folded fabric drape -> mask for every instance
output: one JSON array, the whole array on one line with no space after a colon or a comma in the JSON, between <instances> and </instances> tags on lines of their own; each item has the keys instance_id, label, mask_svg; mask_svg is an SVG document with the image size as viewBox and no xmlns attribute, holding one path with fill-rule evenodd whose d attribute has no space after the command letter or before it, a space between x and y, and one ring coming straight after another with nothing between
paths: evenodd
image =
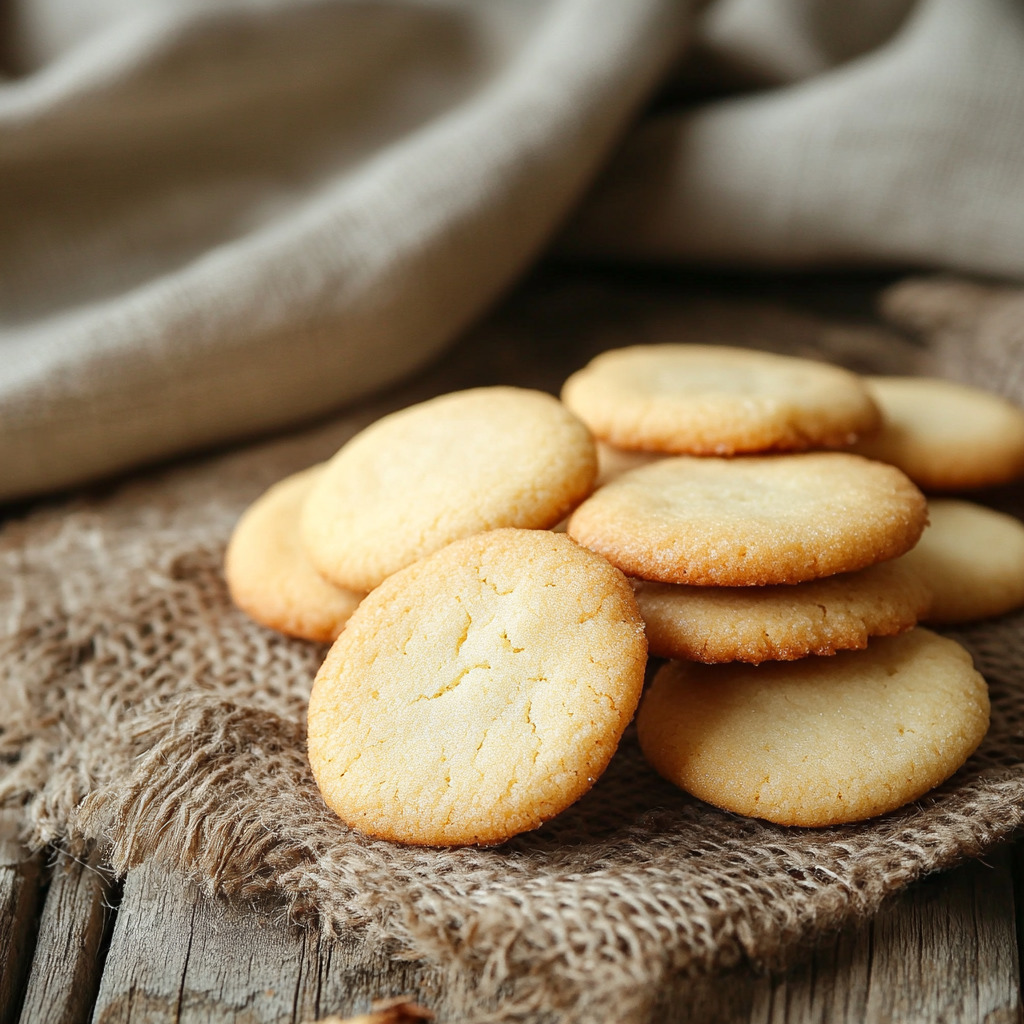
<instances>
[{"instance_id":1,"label":"folded fabric drape","mask_svg":"<svg viewBox=\"0 0 1024 1024\"><path fill-rule=\"evenodd\" d=\"M581 253L704 264L789 267L861 265L936 266L1018 278L1024 274L1024 135L1017 126L1024 123L1024 7L1012 0L941 0L843 5L775 0L762 4L735 0L711 11L708 38L722 70L744 68L772 86L680 111L652 117L631 135L571 230L567 247ZM872 49L843 61L838 45L871 39ZM870 37L872 24L893 29L891 36Z\"/></svg>"},{"instance_id":2,"label":"folded fabric drape","mask_svg":"<svg viewBox=\"0 0 1024 1024\"><path fill-rule=\"evenodd\" d=\"M174 454L307 421L415 370L444 347L535 259L577 209L560 251L589 255L759 266L914 263L1014 276L1024 273L1024 77L1024 11L1012 0L876 0L838 10L826 0L723 0L706 6L680 0L232 0L13 0L0 32L0 501L52 491ZM660 85L668 99L613 152L635 113ZM612 160L594 194L579 204L587 185Z\"/></svg>"},{"instance_id":3,"label":"folded fabric drape","mask_svg":"<svg viewBox=\"0 0 1024 1024\"><path fill-rule=\"evenodd\" d=\"M100 25L0 93L0 191L5 229L0 236L0 463L4 498L74 483L149 459L310 418L411 371L440 349L534 257L680 46L686 7L662 0L612 4L595 0L561 0L557 3L328 3L150 4Z\"/></svg>"}]
</instances>

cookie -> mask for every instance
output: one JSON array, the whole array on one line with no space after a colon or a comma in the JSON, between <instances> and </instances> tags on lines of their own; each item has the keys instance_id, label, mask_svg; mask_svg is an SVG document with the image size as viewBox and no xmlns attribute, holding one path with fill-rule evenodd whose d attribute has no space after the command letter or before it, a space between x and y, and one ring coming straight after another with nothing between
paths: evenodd
<instances>
[{"instance_id":1,"label":"cookie","mask_svg":"<svg viewBox=\"0 0 1024 1024\"><path fill-rule=\"evenodd\" d=\"M899 559L848 573L789 586L743 587L700 587L636 581L635 590L652 655L711 663L741 661L755 664L770 660L794 660L810 655L831 655L840 650L864 649L869 637L896 634L914 627L930 605L931 593L921 576Z\"/></svg>"},{"instance_id":2,"label":"cookie","mask_svg":"<svg viewBox=\"0 0 1024 1024\"><path fill-rule=\"evenodd\" d=\"M347 823L367 834L406 843L434 845L493 844L543 823L583 795L603 772L633 714L642 687L647 649L630 583L606 561L555 532L504 529L463 539L392 575L364 600L318 672L309 704L308 753L314 776L327 804Z\"/></svg>"},{"instance_id":3,"label":"cookie","mask_svg":"<svg viewBox=\"0 0 1024 1024\"><path fill-rule=\"evenodd\" d=\"M845 446L877 428L880 414L857 375L838 367L799 358L724 346L665 344L628 347L603 353L565 381L561 399L588 425L596 436L619 448L689 454L713 455Z\"/></svg>"},{"instance_id":4,"label":"cookie","mask_svg":"<svg viewBox=\"0 0 1024 1024\"><path fill-rule=\"evenodd\" d=\"M371 590L390 574L461 537L501 527L546 528L555 524L592 490L596 474L596 454L593 440L585 426L550 394L509 387L488 387L448 394L386 416L356 436L333 457L309 496L301 519L302 539L317 570L338 585L357 590Z\"/></svg>"},{"instance_id":5,"label":"cookie","mask_svg":"<svg viewBox=\"0 0 1024 1024\"><path fill-rule=\"evenodd\" d=\"M316 466L286 478L273 486L246 510L233 532L225 555L225 574L231 596L236 605L261 624L295 637L330 643L337 637L362 598L362 594L334 586L319 575L306 555L298 536L300 511L313 484L323 469Z\"/></svg>"},{"instance_id":6,"label":"cookie","mask_svg":"<svg viewBox=\"0 0 1024 1024\"><path fill-rule=\"evenodd\" d=\"M713 665L671 661L659 671L643 700L637 719L640 747L655 770L690 793L720 808L786 825L825 826L877 816L916 799L951 776L980 744L989 724L989 703L985 681L972 665L970 655L956 642L919 628L899 636L874 639L866 650L785 663Z\"/></svg>"},{"instance_id":7,"label":"cookie","mask_svg":"<svg viewBox=\"0 0 1024 1024\"><path fill-rule=\"evenodd\" d=\"M929 503L929 524L917 546L898 560L920 576L932 592L933 598L925 619L934 623L952 624L999 615L1024 605L1024 525L1016 518L970 502L951 499L932 499Z\"/></svg>"},{"instance_id":8,"label":"cookie","mask_svg":"<svg viewBox=\"0 0 1024 1024\"><path fill-rule=\"evenodd\" d=\"M740 586L795 583L861 568L900 555L916 542L926 522L926 501L914 485L895 468L845 453L811 453L795 455L728 459L689 457L667 458L619 477L593 494L570 516L567 533L581 544L604 555L628 575L662 582L720 586Z\"/></svg>"},{"instance_id":9,"label":"cookie","mask_svg":"<svg viewBox=\"0 0 1024 1024\"><path fill-rule=\"evenodd\" d=\"M855 450L866 456L896 465L926 491L957 491L992 486L1011 481L1024 473L1024 411L997 395L959 383L934 378L878 377L865 379L868 387L883 412L883 425L875 435L858 443Z\"/></svg>"}]
</instances>

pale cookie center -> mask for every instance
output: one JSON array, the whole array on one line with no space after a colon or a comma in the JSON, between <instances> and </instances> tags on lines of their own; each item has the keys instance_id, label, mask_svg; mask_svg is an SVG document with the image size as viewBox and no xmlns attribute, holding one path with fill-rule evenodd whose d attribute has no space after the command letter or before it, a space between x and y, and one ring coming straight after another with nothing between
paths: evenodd
<instances>
[{"instance_id":1,"label":"pale cookie center","mask_svg":"<svg viewBox=\"0 0 1024 1024\"><path fill-rule=\"evenodd\" d=\"M807 394L816 383L812 375L798 371L774 371L770 374L753 368L738 366L724 370L719 367L653 365L627 368L619 378L624 386L655 398L691 395L706 399L727 398L733 401L747 397L774 404Z\"/></svg>"}]
</instances>

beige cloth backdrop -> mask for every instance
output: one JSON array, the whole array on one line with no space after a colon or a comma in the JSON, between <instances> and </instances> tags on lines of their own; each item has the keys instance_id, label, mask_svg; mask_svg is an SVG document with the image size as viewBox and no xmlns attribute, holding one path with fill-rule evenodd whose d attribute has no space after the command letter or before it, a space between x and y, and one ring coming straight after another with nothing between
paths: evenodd
<instances>
[{"instance_id":1,"label":"beige cloth backdrop","mask_svg":"<svg viewBox=\"0 0 1024 1024\"><path fill-rule=\"evenodd\" d=\"M678 0L7 0L0 34L0 500L44 493L172 454L305 421L414 370L442 348L535 259L569 219L562 253L721 264L914 263L1011 276L1024 275L1024 8L1015 0L723 0L705 6ZM640 112L660 85L663 99L645 120ZM611 160L589 198L583 192Z\"/></svg>"}]
</instances>

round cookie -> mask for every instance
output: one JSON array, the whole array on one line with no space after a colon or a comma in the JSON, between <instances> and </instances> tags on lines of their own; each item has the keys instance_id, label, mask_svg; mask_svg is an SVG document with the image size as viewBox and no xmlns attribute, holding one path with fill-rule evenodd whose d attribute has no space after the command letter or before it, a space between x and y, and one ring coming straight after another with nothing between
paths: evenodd
<instances>
[{"instance_id":1,"label":"round cookie","mask_svg":"<svg viewBox=\"0 0 1024 1024\"><path fill-rule=\"evenodd\" d=\"M309 705L308 752L314 776L327 804L347 823L370 835L408 843L435 845L492 844L544 823L588 790L604 770L634 712L642 687L646 656L643 628L629 582L604 560L557 533L505 529L464 538L393 575L366 598L331 651L316 678Z\"/></svg>"},{"instance_id":2,"label":"round cookie","mask_svg":"<svg viewBox=\"0 0 1024 1024\"><path fill-rule=\"evenodd\" d=\"M596 474L595 442L581 422L550 394L511 387L488 387L448 394L384 417L353 438L331 460L309 496L301 520L302 539L317 570L341 587L370 590L392 573L459 538L499 527L547 528L555 524L592 490Z\"/></svg>"},{"instance_id":3,"label":"round cookie","mask_svg":"<svg viewBox=\"0 0 1024 1024\"><path fill-rule=\"evenodd\" d=\"M741 661L756 664L770 660L789 660L867 647L868 637L897 634L915 626L930 604L931 592L921 577L899 559L860 570L790 586L742 587L699 587L638 581L634 584L638 605L645 623L650 652L657 656L711 663Z\"/></svg>"},{"instance_id":4,"label":"round cookie","mask_svg":"<svg viewBox=\"0 0 1024 1024\"><path fill-rule=\"evenodd\" d=\"M596 436L619 448L691 454L714 455L769 451L791 451L848 445L877 428L880 414L857 375L839 367L799 358L724 346L666 344L628 347L602 353L565 382L561 399L586 422Z\"/></svg>"},{"instance_id":5,"label":"round cookie","mask_svg":"<svg viewBox=\"0 0 1024 1024\"><path fill-rule=\"evenodd\" d=\"M1024 473L1024 412L1000 396L956 382L932 378L878 377L866 378L866 384L883 412L883 425L875 435L858 443L858 453L896 465L926 491L947 491L980 488L1008 482Z\"/></svg>"},{"instance_id":6,"label":"round cookie","mask_svg":"<svg viewBox=\"0 0 1024 1024\"><path fill-rule=\"evenodd\" d=\"M337 637L362 598L362 594L334 586L317 573L299 540L299 518L304 501L323 467L315 466L284 479L270 488L246 510L233 531L225 556L225 574L231 596L236 605L261 624L292 636L329 643Z\"/></svg>"},{"instance_id":7,"label":"round cookie","mask_svg":"<svg viewBox=\"0 0 1024 1024\"><path fill-rule=\"evenodd\" d=\"M900 636L875 639L866 650L786 663L709 665L672 661L661 669L646 693L637 718L639 744L655 770L690 793L723 809L783 824L818 827L860 820L887 812L916 799L951 776L980 744L989 724L987 685L960 644L917 628Z\"/></svg>"},{"instance_id":8,"label":"round cookie","mask_svg":"<svg viewBox=\"0 0 1024 1024\"><path fill-rule=\"evenodd\" d=\"M929 502L929 524L916 547L898 560L920 576L932 592L933 598L925 619L934 623L952 624L999 615L1024 605L1024 525L1016 518L970 502L950 499L934 499Z\"/></svg>"},{"instance_id":9,"label":"round cookie","mask_svg":"<svg viewBox=\"0 0 1024 1024\"><path fill-rule=\"evenodd\" d=\"M796 455L724 459L681 456L662 460L623 475L595 492L569 517L568 534L586 547L599 552L630 576L664 582L719 586L743 586L801 582L841 572L850 572L904 553L916 542L926 522L926 502L916 487L896 468L844 453L813 453Z\"/></svg>"}]
</instances>

